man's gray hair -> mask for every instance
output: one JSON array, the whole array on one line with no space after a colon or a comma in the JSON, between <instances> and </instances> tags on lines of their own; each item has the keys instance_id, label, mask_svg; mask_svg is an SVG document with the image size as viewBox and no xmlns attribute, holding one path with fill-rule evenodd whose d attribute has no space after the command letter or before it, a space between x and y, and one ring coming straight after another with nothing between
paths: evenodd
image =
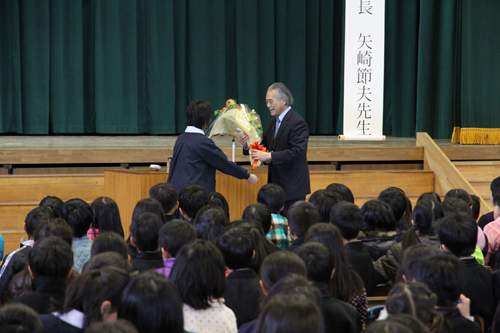
<instances>
[{"instance_id":1,"label":"man's gray hair","mask_svg":"<svg viewBox=\"0 0 500 333\"><path fill-rule=\"evenodd\" d=\"M277 82L271 85L268 89L268 91L274 90L276 91L278 95L278 99L286 98L286 105L288 106L292 106L293 104L293 97L290 91L283 83Z\"/></svg>"}]
</instances>

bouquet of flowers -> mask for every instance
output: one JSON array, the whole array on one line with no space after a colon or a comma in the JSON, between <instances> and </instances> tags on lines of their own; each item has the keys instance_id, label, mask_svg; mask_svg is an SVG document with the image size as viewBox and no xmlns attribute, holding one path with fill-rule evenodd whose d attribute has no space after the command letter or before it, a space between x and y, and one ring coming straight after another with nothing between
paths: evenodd
<instances>
[{"instance_id":1,"label":"bouquet of flowers","mask_svg":"<svg viewBox=\"0 0 500 333\"><path fill-rule=\"evenodd\" d=\"M230 99L226 101L226 107L220 110L215 110L216 119L211 124L207 130L206 133L209 138L219 135L228 135L236 137L244 133L249 136L249 140L248 145L250 149L266 149L258 144L262 139L263 131L261 121L259 116L255 111L250 109L247 104L237 104L235 100ZM254 161L250 155L250 161L253 166L253 170L262 164L260 161ZM258 146L258 148L253 147Z\"/></svg>"}]
</instances>

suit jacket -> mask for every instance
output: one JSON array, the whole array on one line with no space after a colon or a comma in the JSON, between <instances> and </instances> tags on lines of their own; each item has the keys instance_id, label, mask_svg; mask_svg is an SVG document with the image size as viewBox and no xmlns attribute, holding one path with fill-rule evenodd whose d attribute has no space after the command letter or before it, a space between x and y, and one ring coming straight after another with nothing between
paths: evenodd
<instances>
[{"instance_id":1,"label":"suit jacket","mask_svg":"<svg viewBox=\"0 0 500 333\"><path fill-rule=\"evenodd\" d=\"M177 139L175 144L167 182L173 184L179 192L185 187L192 184L196 184L204 187L209 193L215 191L215 175L217 170L240 179L248 179L250 175L246 170L232 162L228 161L227 157L222 151L211 139L199 133L183 133Z\"/></svg>"},{"instance_id":2,"label":"suit jacket","mask_svg":"<svg viewBox=\"0 0 500 333\"><path fill-rule=\"evenodd\" d=\"M276 118L271 121L268 128L263 137L262 143L268 150L272 152L272 161L269 166L268 171L268 183L273 183L279 185L285 190L285 201L302 198L311 193L309 171L307 159L307 149L309 137L309 132L307 124L303 118L292 108L287 113L279 127L278 132L275 138Z\"/></svg>"}]
</instances>

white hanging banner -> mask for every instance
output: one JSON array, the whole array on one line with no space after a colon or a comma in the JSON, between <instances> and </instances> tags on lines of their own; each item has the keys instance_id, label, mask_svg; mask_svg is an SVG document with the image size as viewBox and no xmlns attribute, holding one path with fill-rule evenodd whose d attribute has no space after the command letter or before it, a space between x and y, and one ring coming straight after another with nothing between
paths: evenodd
<instances>
[{"instance_id":1,"label":"white hanging banner","mask_svg":"<svg viewBox=\"0 0 500 333\"><path fill-rule=\"evenodd\" d=\"M344 95L343 126L344 134L338 137L342 140L385 140L382 130L383 126L384 46L385 14L385 0L345 0L345 37L344 82Z\"/></svg>"}]
</instances>

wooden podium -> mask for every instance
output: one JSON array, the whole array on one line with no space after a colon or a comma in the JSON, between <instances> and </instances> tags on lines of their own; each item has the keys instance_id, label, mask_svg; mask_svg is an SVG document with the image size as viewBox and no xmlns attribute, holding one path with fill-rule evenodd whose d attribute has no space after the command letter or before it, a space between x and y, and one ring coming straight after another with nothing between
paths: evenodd
<instances>
[{"instance_id":1,"label":"wooden podium","mask_svg":"<svg viewBox=\"0 0 500 333\"><path fill-rule=\"evenodd\" d=\"M128 236L133 211L138 201L145 198L149 198L149 189L155 184L167 182L168 174L167 170L152 171L148 168L125 169L121 168L104 170L104 195L114 199L119 207L121 219L126 239ZM230 220L233 221L241 218L244 208L256 202L257 194L260 187L267 183L267 167L261 167L254 172L259 178L259 183L251 185L245 180L240 180L219 172L216 173L216 191L222 194L228 200L230 213Z\"/></svg>"}]
</instances>

